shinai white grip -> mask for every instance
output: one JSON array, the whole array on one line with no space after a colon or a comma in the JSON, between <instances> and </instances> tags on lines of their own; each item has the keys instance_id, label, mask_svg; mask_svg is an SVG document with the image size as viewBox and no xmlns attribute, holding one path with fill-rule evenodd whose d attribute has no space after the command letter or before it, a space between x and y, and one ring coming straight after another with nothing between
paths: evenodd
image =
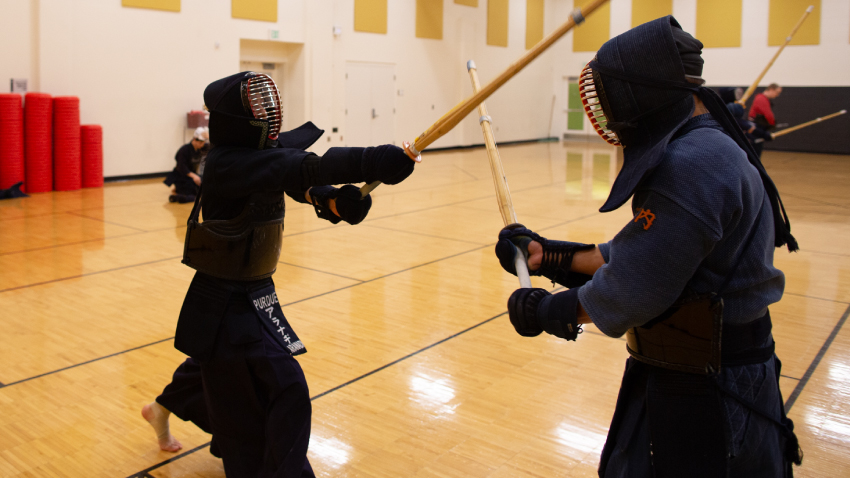
<instances>
[{"instance_id":1,"label":"shinai white grip","mask_svg":"<svg viewBox=\"0 0 850 478\"><path fill-rule=\"evenodd\" d=\"M518 247L514 246L517 252L515 255L515 267L521 288L530 288L532 287L527 266L527 259L525 253Z\"/></svg>"}]
</instances>

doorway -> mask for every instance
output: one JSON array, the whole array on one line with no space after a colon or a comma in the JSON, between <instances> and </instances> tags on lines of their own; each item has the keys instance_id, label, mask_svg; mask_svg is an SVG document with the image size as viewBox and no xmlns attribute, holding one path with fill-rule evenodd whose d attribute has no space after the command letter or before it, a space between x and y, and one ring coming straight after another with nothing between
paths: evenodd
<instances>
[{"instance_id":1,"label":"doorway","mask_svg":"<svg viewBox=\"0 0 850 478\"><path fill-rule=\"evenodd\" d=\"M346 66L346 121L345 144L353 146L364 146L384 144L395 144L395 65L391 64L348 62Z\"/></svg>"}]
</instances>

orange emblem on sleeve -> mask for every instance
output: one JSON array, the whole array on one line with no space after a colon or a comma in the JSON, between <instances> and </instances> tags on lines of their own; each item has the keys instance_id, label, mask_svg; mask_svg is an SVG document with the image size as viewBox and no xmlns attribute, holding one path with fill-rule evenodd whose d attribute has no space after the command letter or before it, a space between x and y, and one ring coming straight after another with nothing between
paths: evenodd
<instances>
[{"instance_id":1,"label":"orange emblem on sleeve","mask_svg":"<svg viewBox=\"0 0 850 478\"><path fill-rule=\"evenodd\" d=\"M643 227L645 231L651 227L656 216L648 209L639 208L638 210L639 214L635 217L634 222L637 223L640 219L645 219L646 222Z\"/></svg>"}]
</instances>

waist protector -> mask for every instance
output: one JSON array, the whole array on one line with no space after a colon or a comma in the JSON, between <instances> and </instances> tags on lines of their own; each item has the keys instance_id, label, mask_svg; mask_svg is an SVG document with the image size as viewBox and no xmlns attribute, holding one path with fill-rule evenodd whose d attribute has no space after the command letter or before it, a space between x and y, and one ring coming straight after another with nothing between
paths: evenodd
<instances>
[{"instance_id":1,"label":"waist protector","mask_svg":"<svg viewBox=\"0 0 850 478\"><path fill-rule=\"evenodd\" d=\"M628 351L632 357L647 364L688 373L705 374L720 370L721 361L722 301L715 301L708 297L702 297L695 300L683 301L671 307L668 311L644 326L629 329L626 335Z\"/></svg>"},{"instance_id":2,"label":"waist protector","mask_svg":"<svg viewBox=\"0 0 850 478\"><path fill-rule=\"evenodd\" d=\"M643 326L632 328L626 334L628 353L637 360L653 366L689 373L708 374L720 371L722 365L743 365L761 363L769 359L774 354L774 343L769 339L772 329L772 324L769 311L761 317L743 325L723 324L723 300L707 295L680 300L664 313Z\"/></svg>"},{"instance_id":3,"label":"waist protector","mask_svg":"<svg viewBox=\"0 0 850 478\"><path fill-rule=\"evenodd\" d=\"M234 219L226 220L210 220L199 223L201 192L197 196L195 205L188 221L184 249L183 263L198 271L220 279L242 281L251 281L270 277L275 272L280 255L285 210L282 195L276 195L272 197L251 197L242 213Z\"/></svg>"}]
</instances>

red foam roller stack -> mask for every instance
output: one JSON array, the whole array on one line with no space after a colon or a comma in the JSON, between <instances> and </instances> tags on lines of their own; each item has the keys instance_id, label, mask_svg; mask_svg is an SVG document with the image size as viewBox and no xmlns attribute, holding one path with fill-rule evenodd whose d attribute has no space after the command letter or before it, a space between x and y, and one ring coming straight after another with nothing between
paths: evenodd
<instances>
[{"instance_id":1,"label":"red foam roller stack","mask_svg":"<svg viewBox=\"0 0 850 478\"><path fill-rule=\"evenodd\" d=\"M102 127L99 125L84 125L80 126L81 138L82 178L82 188L94 188L103 186L103 159L102 136Z\"/></svg>"},{"instance_id":2,"label":"red foam roller stack","mask_svg":"<svg viewBox=\"0 0 850 478\"><path fill-rule=\"evenodd\" d=\"M25 170L26 174L25 185L28 193L49 192L53 187L53 171L52 156L53 152L52 123L53 100L51 95L43 93L31 93L26 93L24 111L25 153Z\"/></svg>"},{"instance_id":3,"label":"red foam roller stack","mask_svg":"<svg viewBox=\"0 0 850 478\"><path fill-rule=\"evenodd\" d=\"M0 189L6 189L17 183L25 180L24 163L24 130L22 97L18 94L0 94Z\"/></svg>"},{"instance_id":4,"label":"red foam roller stack","mask_svg":"<svg viewBox=\"0 0 850 478\"><path fill-rule=\"evenodd\" d=\"M81 154L79 98L72 96L53 97L53 123L54 155L53 159L54 173L54 190L59 191L78 190L81 186Z\"/></svg>"}]
</instances>

